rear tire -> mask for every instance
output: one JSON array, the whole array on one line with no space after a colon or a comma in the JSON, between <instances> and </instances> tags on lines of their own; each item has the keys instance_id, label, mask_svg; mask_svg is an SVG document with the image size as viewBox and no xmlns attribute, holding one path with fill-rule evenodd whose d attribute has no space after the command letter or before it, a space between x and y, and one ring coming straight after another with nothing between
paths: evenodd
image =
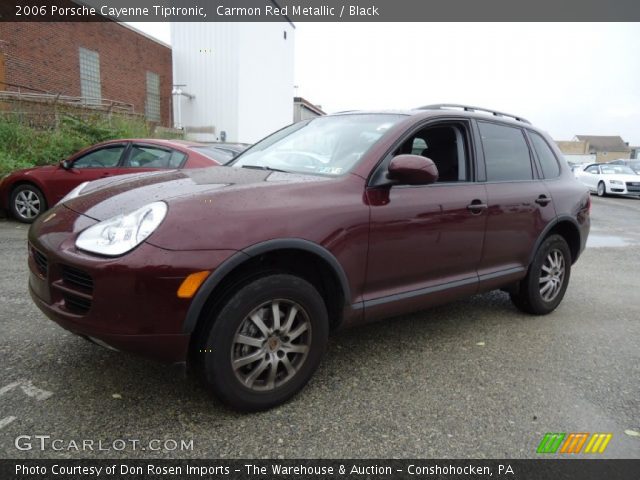
<instances>
[{"instance_id":1,"label":"rear tire","mask_svg":"<svg viewBox=\"0 0 640 480\"><path fill-rule=\"evenodd\" d=\"M572 260L570 251L567 243L561 235L551 235L542 242L535 255L534 259L529 268L527 275L520 283L517 293L510 293L511 300L517 308L527 313L537 315L545 315L555 310L562 300L566 291L570 277L570 273Z\"/></svg>"},{"instance_id":2,"label":"rear tire","mask_svg":"<svg viewBox=\"0 0 640 480\"><path fill-rule=\"evenodd\" d=\"M23 223L32 223L41 214L47 210L46 200L40 189L32 184L23 184L15 188L12 192L10 198L10 208L12 216L17 220Z\"/></svg>"},{"instance_id":3,"label":"rear tire","mask_svg":"<svg viewBox=\"0 0 640 480\"><path fill-rule=\"evenodd\" d=\"M230 407L243 411L260 411L279 405L294 396L309 380L319 365L327 344L329 328L327 310L323 299L315 288L305 280L289 274L273 274L252 281L239 289L219 311L198 354L204 369L205 379L215 395Z\"/></svg>"}]
</instances>

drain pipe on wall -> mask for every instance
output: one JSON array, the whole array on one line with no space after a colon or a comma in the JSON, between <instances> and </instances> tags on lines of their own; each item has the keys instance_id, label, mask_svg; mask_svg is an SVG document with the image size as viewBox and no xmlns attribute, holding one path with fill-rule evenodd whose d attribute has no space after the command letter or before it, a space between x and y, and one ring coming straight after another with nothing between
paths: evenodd
<instances>
[{"instance_id":1,"label":"drain pipe on wall","mask_svg":"<svg viewBox=\"0 0 640 480\"><path fill-rule=\"evenodd\" d=\"M173 110L174 116L173 120L174 128L182 130L183 129L182 120L181 103L182 105L182 97L185 97L191 100L195 99L195 95L186 92L181 89L187 85L185 84L177 84L173 86L172 92L174 109Z\"/></svg>"}]
</instances>

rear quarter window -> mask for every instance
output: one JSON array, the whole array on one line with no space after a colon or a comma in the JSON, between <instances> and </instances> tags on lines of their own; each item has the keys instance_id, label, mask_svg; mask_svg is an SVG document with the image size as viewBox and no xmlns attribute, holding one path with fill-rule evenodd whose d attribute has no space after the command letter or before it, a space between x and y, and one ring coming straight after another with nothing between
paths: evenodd
<instances>
[{"instance_id":1,"label":"rear quarter window","mask_svg":"<svg viewBox=\"0 0 640 480\"><path fill-rule=\"evenodd\" d=\"M541 166L544 178L549 179L558 177L560 174L560 167L556 158L553 152L545 140L537 133L529 131L529 134L535 151Z\"/></svg>"}]
</instances>

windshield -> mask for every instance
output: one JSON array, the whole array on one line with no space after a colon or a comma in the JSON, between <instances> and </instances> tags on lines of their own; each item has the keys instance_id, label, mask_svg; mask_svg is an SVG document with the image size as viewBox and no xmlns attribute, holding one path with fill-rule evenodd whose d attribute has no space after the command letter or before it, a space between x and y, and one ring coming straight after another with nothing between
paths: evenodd
<instances>
[{"instance_id":1,"label":"windshield","mask_svg":"<svg viewBox=\"0 0 640 480\"><path fill-rule=\"evenodd\" d=\"M635 171L636 171L640 170L640 161L632 161L630 162L629 162L628 166Z\"/></svg>"},{"instance_id":2,"label":"windshield","mask_svg":"<svg viewBox=\"0 0 640 480\"><path fill-rule=\"evenodd\" d=\"M603 174L626 174L635 175L636 173L630 168L626 166L620 165L604 165L600 168Z\"/></svg>"},{"instance_id":3,"label":"windshield","mask_svg":"<svg viewBox=\"0 0 640 480\"><path fill-rule=\"evenodd\" d=\"M290 172L337 176L348 172L385 132L405 116L394 114L350 114L338 116L319 117L309 121L296 123L266 138L246 151L230 164L234 167L260 168Z\"/></svg>"}]
</instances>

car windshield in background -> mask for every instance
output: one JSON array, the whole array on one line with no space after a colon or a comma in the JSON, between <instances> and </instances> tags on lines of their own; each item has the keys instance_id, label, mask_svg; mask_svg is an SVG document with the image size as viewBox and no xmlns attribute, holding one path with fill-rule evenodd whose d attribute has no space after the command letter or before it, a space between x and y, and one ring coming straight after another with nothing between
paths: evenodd
<instances>
[{"instance_id":1,"label":"car windshield in background","mask_svg":"<svg viewBox=\"0 0 640 480\"><path fill-rule=\"evenodd\" d=\"M258 168L272 170L333 176L338 176L349 171L382 135L405 116L396 114L347 114L349 115L321 117L305 122L297 123L275 133L247 150L232 163L233 167Z\"/></svg>"},{"instance_id":2,"label":"car windshield in background","mask_svg":"<svg viewBox=\"0 0 640 480\"><path fill-rule=\"evenodd\" d=\"M601 168L603 174L626 174L635 175L636 173L630 167L619 165L603 165Z\"/></svg>"},{"instance_id":3,"label":"car windshield in background","mask_svg":"<svg viewBox=\"0 0 640 480\"><path fill-rule=\"evenodd\" d=\"M629 162L628 166L633 170L636 172L639 172L640 170L640 161L637 161L633 162Z\"/></svg>"},{"instance_id":4,"label":"car windshield in background","mask_svg":"<svg viewBox=\"0 0 640 480\"><path fill-rule=\"evenodd\" d=\"M196 147L191 147L192 149L197 151L202 154L214 160L223 164L227 163L237 156L240 151L234 151L230 149L226 148L222 148L209 146L198 146Z\"/></svg>"}]
</instances>

